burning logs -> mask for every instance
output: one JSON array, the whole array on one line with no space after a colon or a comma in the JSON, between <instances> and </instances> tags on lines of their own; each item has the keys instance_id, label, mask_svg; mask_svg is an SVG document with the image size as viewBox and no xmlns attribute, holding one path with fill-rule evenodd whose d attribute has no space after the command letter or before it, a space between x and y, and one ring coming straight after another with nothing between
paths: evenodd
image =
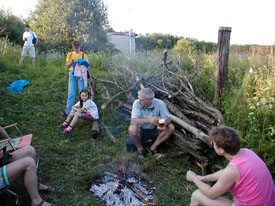
<instances>
[{"instance_id":1,"label":"burning logs","mask_svg":"<svg viewBox=\"0 0 275 206\"><path fill-rule=\"evenodd\" d=\"M101 176L101 180L91 186L90 191L93 192L96 197L99 201L104 201L106 206L113 205L123 205L134 206L138 205L142 206L151 205L156 205L152 202L153 200L153 190L147 189L147 185L141 182L141 180L134 174L126 174L121 172L123 171L119 171L116 173L104 172L104 175Z\"/></svg>"},{"instance_id":2,"label":"burning logs","mask_svg":"<svg viewBox=\"0 0 275 206\"><path fill-rule=\"evenodd\" d=\"M167 53L165 52L164 62L158 65L144 74L141 74L124 66L114 66L113 70L109 69L108 74L109 72L111 80L104 80L93 77L93 79L98 83L104 83L106 86L111 84L111 88L115 86L118 92L112 96L108 95L107 101L100 107L104 109L110 104L115 103L129 111L130 111L132 103L136 98L138 90L144 87L150 87L155 93L157 98L162 99L166 104L171 114L172 121L176 127L176 131L174 132L173 143L177 145L194 157L200 167L205 168L211 165L211 159L215 156L211 155L211 140L207 134L211 127L221 125L224 120L220 111L209 103L204 101L196 95L196 89L192 85L192 83L185 72L177 63L172 61L167 62ZM105 86L106 92L110 93Z\"/></svg>"}]
</instances>

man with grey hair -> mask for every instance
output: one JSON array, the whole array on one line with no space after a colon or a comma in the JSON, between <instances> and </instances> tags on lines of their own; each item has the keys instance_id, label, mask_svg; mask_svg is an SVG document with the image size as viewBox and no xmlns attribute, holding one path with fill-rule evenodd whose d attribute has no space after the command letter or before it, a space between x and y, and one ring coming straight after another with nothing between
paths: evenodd
<instances>
[{"instance_id":1,"label":"man with grey hair","mask_svg":"<svg viewBox=\"0 0 275 206\"><path fill-rule=\"evenodd\" d=\"M142 142L147 139L151 139L155 142L148 148L149 152L158 158L162 157L157 151L157 147L163 142L169 138L173 132L175 128L173 124L171 124L171 118L168 110L166 104L162 100L155 98L154 92L149 88L142 88L138 93L138 99L134 101L132 109L131 122L128 131L129 137L133 142L137 148L137 154L139 158L144 158L145 152L143 147ZM160 119L165 119L163 128L156 127Z\"/></svg>"}]
</instances>

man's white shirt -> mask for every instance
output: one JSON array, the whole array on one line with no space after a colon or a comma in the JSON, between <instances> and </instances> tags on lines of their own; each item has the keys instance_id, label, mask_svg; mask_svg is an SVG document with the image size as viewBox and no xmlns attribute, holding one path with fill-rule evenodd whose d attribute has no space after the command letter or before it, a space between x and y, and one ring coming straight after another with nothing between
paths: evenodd
<instances>
[{"instance_id":1,"label":"man's white shirt","mask_svg":"<svg viewBox=\"0 0 275 206\"><path fill-rule=\"evenodd\" d=\"M24 46L33 46L32 39L33 41L33 35L36 39L37 38L37 34L36 36L35 32L31 31L27 32L26 30L23 34L23 42L26 37L27 39L27 41L25 41Z\"/></svg>"}]
</instances>

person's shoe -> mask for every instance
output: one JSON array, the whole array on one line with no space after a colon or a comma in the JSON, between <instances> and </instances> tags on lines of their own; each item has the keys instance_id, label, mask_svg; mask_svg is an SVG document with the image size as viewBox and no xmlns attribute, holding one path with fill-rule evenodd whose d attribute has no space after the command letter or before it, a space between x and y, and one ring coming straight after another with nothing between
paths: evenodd
<instances>
[{"instance_id":1,"label":"person's shoe","mask_svg":"<svg viewBox=\"0 0 275 206\"><path fill-rule=\"evenodd\" d=\"M61 135L65 135L71 133L73 131L73 127L69 126L63 130L64 131L59 134Z\"/></svg>"},{"instance_id":2,"label":"person's shoe","mask_svg":"<svg viewBox=\"0 0 275 206\"><path fill-rule=\"evenodd\" d=\"M64 113L59 117L62 119L66 119L68 115L66 112L62 112Z\"/></svg>"},{"instance_id":3,"label":"person's shoe","mask_svg":"<svg viewBox=\"0 0 275 206\"><path fill-rule=\"evenodd\" d=\"M99 137L99 132L95 130L92 130L91 132L91 136L93 139L97 139L98 135Z\"/></svg>"},{"instance_id":4,"label":"person's shoe","mask_svg":"<svg viewBox=\"0 0 275 206\"><path fill-rule=\"evenodd\" d=\"M141 159L145 158L145 154L144 150L140 150L138 151L137 152L137 157Z\"/></svg>"},{"instance_id":5,"label":"person's shoe","mask_svg":"<svg viewBox=\"0 0 275 206\"><path fill-rule=\"evenodd\" d=\"M38 183L38 190L42 192L50 193L55 191L55 188L53 186L49 186L45 185L44 188L42 188L40 183Z\"/></svg>"},{"instance_id":6,"label":"person's shoe","mask_svg":"<svg viewBox=\"0 0 275 206\"><path fill-rule=\"evenodd\" d=\"M57 129L63 129L67 127L68 125L68 123L66 122L64 122L58 126Z\"/></svg>"},{"instance_id":7,"label":"person's shoe","mask_svg":"<svg viewBox=\"0 0 275 206\"><path fill-rule=\"evenodd\" d=\"M149 153L150 153L156 157L156 159L162 158L164 156L162 154L157 151L157 149L153 150L149 149L151 148L149 147L147 148Z\"/></svg>"}]
</instances>

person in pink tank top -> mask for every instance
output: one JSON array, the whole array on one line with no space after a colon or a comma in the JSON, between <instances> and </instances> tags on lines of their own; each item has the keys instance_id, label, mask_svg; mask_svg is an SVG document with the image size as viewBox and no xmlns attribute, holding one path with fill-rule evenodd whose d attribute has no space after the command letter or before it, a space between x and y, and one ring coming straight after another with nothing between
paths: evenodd
<instances>
[{"instance_id":1,"label":"person in pink tank top","mask_svg":"<svg viewBox=\"0 0 275 206\"><path fill-rule=\"evenodd\" d=\"M187 171L186 177L188 181L192 182L199 188L192 194L190 206L275 206L275 189L272 177L264 161L259 157L252 150L244 148L240 148L240 136L234 129L226 126L220 126L212 129L209 133L211 139L216 153L221 156L223 156L230 161L228 165L224 169L212 174L204 176L200 176L191 171ZM234 201L222 197L228 190L234 197ZM212 187L206 183L208 182L216 182Z\"/></svg>"}]
</instances>

